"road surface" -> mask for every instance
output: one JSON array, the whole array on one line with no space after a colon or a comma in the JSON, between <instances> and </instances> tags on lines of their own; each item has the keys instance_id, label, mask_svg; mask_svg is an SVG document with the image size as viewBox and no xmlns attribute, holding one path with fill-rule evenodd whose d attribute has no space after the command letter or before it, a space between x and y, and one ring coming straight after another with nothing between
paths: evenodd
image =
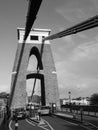
<instances>
[{"instance_id":1,"label":"road surface","mask_svg":"<svg viewBox=\"0 0 98 130\"><path fill-rule=\"evenodd\" d=\"M18 121L19 125L18 130L85 130L87 129L83 127L78 125L78 124L70 122L71 121L67 121L56 117L47 116L43 116L40 123L35 122L27 119L23 120L20 120ZM9 125L9 129L11 130L15 130L15 123L12 121L10 121Z\"/></svg>"}]
</instances>

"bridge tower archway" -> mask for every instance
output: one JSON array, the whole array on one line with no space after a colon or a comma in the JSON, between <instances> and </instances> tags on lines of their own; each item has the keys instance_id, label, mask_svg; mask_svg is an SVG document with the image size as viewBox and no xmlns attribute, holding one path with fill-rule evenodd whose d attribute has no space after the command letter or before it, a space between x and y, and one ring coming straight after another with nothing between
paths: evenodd
<instances>
[{"instance_id":1,"label":"bridge tower archway","mask_svg":"<svg viewBox=\"0 0 98 130\"><path fill-rule=\"evenodd\" d=\"M45 88L44 79L44 75L40 74L32 73L33 74L28 74L27 76L27 80L30 79L35 79L35 78L40 80L41 94L41 105L44 106L46 105L45 96Z\"/></svg>"},{"instance_id":2,"label":"bridge tower archway","mask_svg":"<svg viewBox=\"0 0 98 130\"><path fill-rule=\"evenodd\" d=\"M60 109L59 91L58 88L57 75L54 62L52 53L49 41L45 41L43 46L43 37L45 37L49 36L50 32L50 30L48 29L32 29L26 41L25 42L25 46L22 58L18 75L17 80L15 86L14 85L15 77L15 73L14 72L18 69L16 69L18 64L22 46L25 30L21 28L19 28L18 31L18 46L17 48L15 60L13 69L11 85L11 97L12 99L11 104L11 108L17 108L26 106L27 95L26 90L26 80L30 78L36 78L41 80L41 86L42 84L41 91L43 92L41 92L43 96L42 97L42 103L45 105L49 105L55 103L58 109ZM31 55L35 55L36 58L38 63L37 65L38 73L37 70L33 71L29 71L27 70L29 59Z\"/></svg>"}]
</instances>

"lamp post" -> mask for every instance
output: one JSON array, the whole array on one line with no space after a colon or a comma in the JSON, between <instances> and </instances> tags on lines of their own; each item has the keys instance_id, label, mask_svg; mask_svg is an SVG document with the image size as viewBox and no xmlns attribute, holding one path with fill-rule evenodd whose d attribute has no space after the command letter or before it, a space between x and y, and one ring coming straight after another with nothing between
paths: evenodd
<instances>
[{"instance_id":1,"label":"lamp post","mask_svg":"<svg viewBox=\"0 0 98 130\"><path fill-rule=\"evenodd\" d=\"M72 109L71 108L71 92L70 91L68 92L69 96L69 101L70 113Z\"/></svg>"},{"instance_id":2,"label":"lamp post","mask_svg":"<svg viewBox=\"0 0 98 130\"><path fill-rule=\"evenodd\" d=\"M70 91L68 92L69 96L69 104L71 104L71 92Z\"/></svg>"}]
</instances>

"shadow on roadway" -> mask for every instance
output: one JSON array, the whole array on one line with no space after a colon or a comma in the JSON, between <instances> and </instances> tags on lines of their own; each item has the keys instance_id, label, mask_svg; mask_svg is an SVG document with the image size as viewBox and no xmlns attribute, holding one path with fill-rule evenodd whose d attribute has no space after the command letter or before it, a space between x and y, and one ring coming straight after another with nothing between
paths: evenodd
<instances>
[{"instance_id":1,"label":"shadow on roadway","mask_svg":"<svg viewBox=\"0 0 98 130\"><path fill-rule=\"evenodd\" d=\"M9 124L9 120L5 119L1 122L0 126L0 130L9 130L9 126L8 128Z\"/></svg>"}]
</instances>

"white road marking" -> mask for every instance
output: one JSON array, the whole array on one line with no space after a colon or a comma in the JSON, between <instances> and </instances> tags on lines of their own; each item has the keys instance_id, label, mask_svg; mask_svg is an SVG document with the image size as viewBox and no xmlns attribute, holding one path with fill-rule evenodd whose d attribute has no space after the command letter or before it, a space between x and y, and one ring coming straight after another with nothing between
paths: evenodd
<instances>
[{"instance_id":1,"label":"white road marking","mask_svg":"<svg viewBox=\"0 0 98 130\"><path fill-rule=\"evenodd\" d=\"M65 122L69 122L67 123L78 126L78 124L67 121ZM82 127L88 129L88 130L92 130L92 129L86 126L82 125L81 124ZM98 128L98 127L93 124L89 122L87 122L96 128Z\"/></svg>"},{"instance_id":2,"label":"white road marking","mask_svg":"<svg viewBox=\"0 0 98 130\"><path fill-rule=\"evenodd\" d=\"M64 120L66 123L71 124L77 126L78 126L78 124L70 122L66 120ZM62 119L61 118L61 120L62 120Z\"/></svg>"},{"instance_id":3,"label":"white road marking","mask_svg":"<svg viewBox=\"0 0 98 130\"><path fill-rule=\"evenodd\" d=\"M93 129L86 126L80 125L83 127L89 130L91 130ZM98 127L93 124L89 122L84 122L90 124L94 127L97 128L98 128Z\"/></svg>"},{"instance_id":4,"label":"white road marking","mask_svg":"<svg viewBox=\"0 0 98 130\"><path fill-rule=\"evenodd\" d=\"M35 124L33 122L29 121L26 119L26 122L29 123L30 125L35 126L37 125L39 127L45 130L50 130L51 129L51 130L54 130L53 127L49 124L50 123L43 119L42 120L45 122L45 124L38 124L38 125L36 123ZM65 121L66 123L72 124L72 125L77 125L78 126L78 124L75 123L72 123L68 121ZM86 128L87 130L93 130L92 129L87 127L87 126L83 126L82 124L81 127ZM10 130L14 130L11 128L12 120L10 121L10 123L9 123L9 128ZM92 123L88 122L90 124L95 127L98 128L98 127L93 124ZM49 127L49 128L45 128L45 127ZM51 128L49 129L49 128ZM35 125L36 124L36 125Z\"/></svg>"},{"instance_id":5,"label":"white road marking","mask_svg":"<svg viewBox=\"0 0 98 130\"><path fill-rule=\"evenodd\" d=\"M89 122L87 122L96 128L98 128L98 127L93 124Z\"/></svg>"},{"instance_id":6,"label":"white road marking","mask_svg":"<svg viewBox=\"0 0 98 130\"><path fill-rule=\"evenodd\" d=\"M78 124L70 122L65 120L66 123L71 124L77 126L78 126Z\"/></svg>"},{"instance_id":7,"label":"white road marking","mask_svg":"<svg viewBox=\"0 0 98 130\"><path fill-rule=\"evenodd\" d=\"M11 127L12 119L9 124L9 129L12 130L13 130Z\"/></svg>"},{"instance_id":8,"label":"white road marking","mask_svg":"<svg viewBox=\"0 0 98 130\"><path fill-rule=\"evenodd\" d=\"M46 128L45 128L42 126L37 126L45 130L50 130Z\"/></svg>"},{"instance_id":9,"label":"white road marking","mask_svg":"<svg viewBox=\"0 0 98 130\"><path fill-rule=\"evenodd\" d=\"M51 130L54 130L51 125L46 120L43 120L44 122L47 122L45 124L39 124L37 125L36 123L35 124L33 122L26 119L26 122L28 122L30 125L36 126L41 128L45 130L50 130L51 129ZM45 127L49 127L49 128L45 128ZM36 125L35 125L36 124Z\"/></svg>"},{"instance_id":10,"label":"white road marking","mask_svg":"<svg viewBox=\"0 0 98 130\"><path fill-rule=\"evenodd\" d=\"M43 119L44 122L46 122L45 126L44 124L43 126L37 125L40 127L46 130L51 130L49 129L54 130L53 127L48 123L50 122L47 122L47 121ZM48 127L51 129L46 128L45 129L46 125L47 123L47 128Z\"/></svg>"},{"instance_id":11,"label":"white road marking","mask_svg":"<svg viewBox=\"0 0 98 130\"><path fill-rule=\"evenodd\" d=\"M92 130L92 129L82 125L79 125L82 127L88 130Z\"/></svg>"},{"instance_id":12,"label":"white road marking","mask_svg":"<svg viewBox=\"0 0 98 130\"><path fill-rule=\"evenodd\" d=\"M29 122L26 118L26 122L33 126L35 126L35 124L30 121Z\"/></svg>"}]
</instances>

